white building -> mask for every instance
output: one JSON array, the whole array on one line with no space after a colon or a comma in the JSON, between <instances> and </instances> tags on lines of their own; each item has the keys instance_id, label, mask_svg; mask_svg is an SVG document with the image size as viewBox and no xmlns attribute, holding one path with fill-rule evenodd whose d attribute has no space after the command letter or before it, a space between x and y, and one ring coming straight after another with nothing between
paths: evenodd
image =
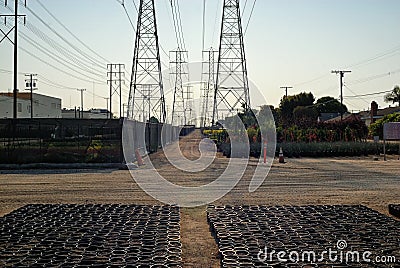
<instances>
[{"instance_id":1,"label":"white building","mask_svg":"<svg viewBox=\"0 0 400 268\"><path fill-rule=\"evenodd\" d=\"M106 109L91 109L88 111L83 111L83 116L82 113L78 110L72 109L68 109L70 110L64 108L62 111L62 118L80 118L82 117L84 119L108 119L110 114L109 115L110 112Z\"/></svg>"},{"instance_id":2,"label":"white building","mask_svg":"<svg viewBox=\"0 0 400 268\"><path fill-rule=\"evenodd\" d=\"M40 94L33 93L33 118L61 118L61 99ZM30 93L17 93L17 118L31 118L31 97ZM13 118L13 93L0 93L0 118Z\"/></svg>"}]
</instances>

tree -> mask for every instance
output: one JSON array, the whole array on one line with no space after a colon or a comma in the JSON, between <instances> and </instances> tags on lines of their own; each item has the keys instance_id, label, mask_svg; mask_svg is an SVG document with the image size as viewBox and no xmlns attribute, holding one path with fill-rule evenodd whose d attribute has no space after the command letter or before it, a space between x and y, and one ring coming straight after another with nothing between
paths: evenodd
<instances>
[{"instance_id":1,"label":"tree","mask_svg":"<svg viewBox=\"0 0 400 268\"><path fill-rule=\"evenodd\" d=\"M238 114L237 114L242 121L246 129L251 126L253 126L257 125L257 120L256 118L253 110L243 105L242 104L243 110L242 112L238 112Z\"/></svg>"},{"instance_id":2,"label":"tree","mask_svg":"<svg viewBox=\"0 0 400 268\"><path fill-rule=\"evenodd\" d=\"M159 122L159 121L156 117L152 116L148 122L154 124L158 124Z\"/></svg>"},{"instance_id":3,"label":"tree","mask_svg":"<svg viewBox=\"0 0 400 268\"><path fill-rule=\"evenodd\" d=\"M293 110L294 119L297 125L309 127L317 122L318 112L314 106L298 106Z\"/></svg>"},{"instance_id":4,"label":"tree","mask_svg":"<svg viewBox=\"0 0 400 268\"><path fill-rule=\"evenodd\" d=\"M319 114L324 113L344 113L348 112L348 109L345 104L341 105L341 104L338 100L332 97L328 96L324 97L323 97L317 100L316 104L316 108Z\"/></svg>"},{"instance_id":5,"label":"tree","mask_svg":"<svg viewBox=\"0 0 400 268\"><path fill-rule=\"evenodd\" d=\"M391 92L385 95L384 98L385 102L392 102L393 104L397 102L400 107L400 87L397 85L396 85Z\"/></svg>"},{"instance_id":6,"label":"tree","mask_svg":"<svg viewBox=\"0 0 400 268\"><path fill-rule=\"evenodd\" d=\"M383 127L385 123L394 122L400 122L400 113L394 113L385 116L369 126L369 134L371 137L376 136L380 136L381 139L383 139Z\"/></svg>"},{"instance_id":7,"label":"tree","mask_svg":"<svg viewBox=\"0 0 400 268\"><path fill-rule=\"evenodd\" d=\"M307 93L303 92L301 93L293 96L283 97L281 100L279 108L281 118L282 122L280 122L284 125L290 125L294 123L294 117L293 113L295 108L299 106L310 106L314 104L315 99L312 93Z\"/></svg>"}]
</instances>

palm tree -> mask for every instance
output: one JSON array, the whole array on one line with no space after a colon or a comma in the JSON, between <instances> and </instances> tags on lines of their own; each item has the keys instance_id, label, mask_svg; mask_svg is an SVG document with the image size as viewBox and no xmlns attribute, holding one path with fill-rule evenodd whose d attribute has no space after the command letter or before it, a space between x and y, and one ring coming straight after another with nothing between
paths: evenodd
<instances>
[{"instance_id":1,"label":"palm tree","mask_svg":"<svg viewBox=\"0 0 400 268\"><path fill-rule=\"evenodd\" d=\"M398 103L400 107L400 88L399 86L395 86L391 92L385 95L384 99L386 103L387 102Z\"/></svg>"}]
</instances>

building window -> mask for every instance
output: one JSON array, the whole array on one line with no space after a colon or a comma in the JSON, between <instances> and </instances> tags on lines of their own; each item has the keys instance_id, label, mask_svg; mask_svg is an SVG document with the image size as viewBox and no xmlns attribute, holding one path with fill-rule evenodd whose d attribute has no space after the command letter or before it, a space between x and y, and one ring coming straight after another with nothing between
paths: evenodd
<instances>
[{"instance_id":1,"label":"building window","mask_svg":"<svg viewBox=\"0 0 400 268\"><path fill-rule=\"evenodd\" d=\"M39 106L39 101L37 100L32 101L34 102L35 106Z\"/></svg>"},{"instance_id":2,"label":"building window","mask_svg":"<svg viewBox=\"0 0 400 268\"><path fill-rule=\"evenodd\" d=\"M30 113L31 113L31 105L28 105L27 108L27 112Z\"/></svg>"},{"instance_id":3,"label":"building window","mask_svg":"<svg viewBox=\"0 0 400 268\"><path fill-rule=\"evenodd\" d=\"M51 109L56 109L56 104L55 103L51 103Z\"/></svg>"},{"instance_id":4,"label":"building window","mask_svg":"<svg viewBox=\"0 0 400 268\"><path fill-rule=\"evenodd\" d=\"M22 112L22 103L18 103L17 107L18 111L18 112Z\"/></svg>"}]
</instances>

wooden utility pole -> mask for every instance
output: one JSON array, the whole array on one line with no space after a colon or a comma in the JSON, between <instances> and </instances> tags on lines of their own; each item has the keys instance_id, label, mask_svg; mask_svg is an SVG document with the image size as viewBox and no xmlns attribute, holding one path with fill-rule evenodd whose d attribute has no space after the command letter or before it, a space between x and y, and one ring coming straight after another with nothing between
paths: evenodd
<instances>
[{"instance_id":1,"label":"wooden utility pole","mask_svg":"<svg viewBox=\"0 0 400 268\"><path fill-rule=\"evenodd\" d=\"M292 89L294 87L288 86L283 86L279 88L284 89L285 89L285 96L287 99L288 95L288 89Z\"/></svg>"},{"instance_id":2,"label":"wooden utility pole","mask_svg":"<svg viewBox=\"0 0 400 268\"><path fill-rule=\"evenodd\" d=\"M342 110L343 104L343 80L345 73L351 73L351 71L335 70L333 70L332 73L341 75L340 76L340 95L341 105L340 109L341 117L341 122L343 119L343 108Z\"/></svg>"}]
</instances>

